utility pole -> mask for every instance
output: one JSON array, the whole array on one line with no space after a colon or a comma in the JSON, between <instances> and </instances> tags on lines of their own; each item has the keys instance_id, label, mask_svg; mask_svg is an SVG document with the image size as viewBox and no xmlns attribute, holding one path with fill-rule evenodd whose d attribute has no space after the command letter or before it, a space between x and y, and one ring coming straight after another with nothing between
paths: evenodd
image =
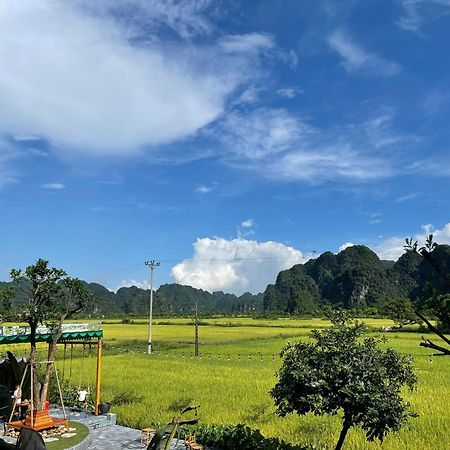
<instances>
[{"instance_id":1,"label":"utility pole","mask_svg":"<svg viewBox=\"0 0 450 450\"><path fill-rule=\"evenodd\" d=\"M199 327L198 318L198 304L196 301L195 306L195 356L198 357L199 355L199 344L198 325Z\"/></svg>"},{"instance_id":2,"label":"utility pole","mask_svg":"<svg viewBox=\"0 0 450 450\"><path fill-rule=\"evenodd\" d=\"M152 319L153 297L153 283L154 269L160 265L160 263L154 260L149 261L145 261L145 265L150 267L150 297L149 314L148 337L148 343L147 354L152 354Z\"/></svg>"}]
</instances>

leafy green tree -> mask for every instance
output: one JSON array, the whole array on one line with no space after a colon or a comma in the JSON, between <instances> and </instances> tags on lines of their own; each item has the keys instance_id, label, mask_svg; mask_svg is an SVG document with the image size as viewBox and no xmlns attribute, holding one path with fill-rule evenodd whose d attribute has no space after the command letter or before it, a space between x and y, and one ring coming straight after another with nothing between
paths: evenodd
<instances>
[{"instance_id":1,"label":"leafy green tree","mask_svg":"<svg viewBox=\"0 0 450 450\"><path fill-rule=\"evenodd\" d=\"M445 344L445 346L437 344L429 339L425 339L419 345L423 347L432 349L438 351L438 355L445 355L450 356L450 339L443 334L450 331L450 296L448 293L440 294L444 285L447 292L450 290L450 269L449 265L450 257L450 251L448 246L439 246L434 240L433 234L429 234L423 247L419 247L418 241L414 241L413 238L407 238L404 248L408 252L416 254L422 257L434 271L438 276L439 282L441 283L440 290L436 289L435 283L430 280L428 286L430 293L428 301L424 303L436 316L441 327L441 330L436 327L425 317L421 311L416 310L416 314L425 322L429 330L441 339Z\"/></svg>"},{"instance_id":2,"label":"leafy green tree","mask_svg":"<svg viewBox=\"0 0 450 450\"><path fill-rule=\"evenodd\" d=\"M34 388L36 395L36 409L42 409L47 397L52 368L51 362L54 358L56 351L56 345L62 333L62 326L65 320L85 308L92 297L80 280L68 277L64 270L49 267L47 260L39 259L36 263L23 269L11 269L11 277L16 286L15 295L19 310L18 319L27 322L30 328L30 359L32 366L36 361L36 335L37 327L41 324L48 324L53 330L53 340L50 346L48 356L48 362L46 367L42 384L37 382ZM37 375L33 379L38 380Z\"/></svg>"},{"instance_id":3,"label":"leafy green tree","mask_svg":"<svg viewBox=\"0 0 450 450\"><path fill-rule=\"evenodd\" d=\"M415 311L414 306L410 299L403 297L397 297L387 303L384 307L384 312L389 319L393 320L397 328L400 329L407 325L415 324L421 322L421 319L417 315Z\"/></svg>"},{"instance_id":4,"label":"leafy green tree","mask_svg":"<svg viewBox=\"0 0 450 450\"><path fill-rule=\"evenodd\" d=\"M15 296L15 292L13 288L8 286L0 291L0 323L2 323L11 320L14 316L12 309L12 302Z\"/></svg>"},{"instance_id":5,"label":"leafy green tree","mask_svg":"<svg viewBox=\"0 0 450 450\"><path fill-rule=\"evenodd\" d=\"M406 424L408 418L416 416L402 398L400 392L403 385L413 389L417 381L410 358L399 354L391 349L383 350L377 346L383 339L367 338L360 340L365 326L361 323L349 321L347 312L334 314L332 327L325 330L313 330L310 336L316 341L312 343L288 343L282 351L283 364L277 374L279 380L270 393L274 399L278 415L283 416L295 412L300 415L311 413L317 415L342 413L343 417L342 429L335 450L341 449L349 429L358 425L364 430L369 441L376 439L382 441L388 432L397 431Z\"/></svg>"}]
</instances>

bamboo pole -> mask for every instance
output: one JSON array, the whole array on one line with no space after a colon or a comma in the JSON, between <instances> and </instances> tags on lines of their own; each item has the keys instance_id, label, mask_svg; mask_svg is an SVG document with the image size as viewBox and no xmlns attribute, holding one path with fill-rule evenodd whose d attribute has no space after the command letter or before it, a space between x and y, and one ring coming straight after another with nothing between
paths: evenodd
<instances>
[{"instance_id":1,"label":"bamboo pole","mask_svg":"<svg viewBox=\"0 0 450 450\"><path fill-rule=\"evenodd\" d=\"M59 379L58 372L54 361L53 360L53 365L55 372L58 388L61 404L61 405L63 412L64 419L67 420L67 417L64 404L62 392Z\"/></svg>"},{"instance_id":2,"label":"bamboo pole","mask_svg":"<svg viewBox=\"0 0 450 450\"><path fill-rule=\"evenodd\" d=\"M95 409L95 416L99 415L99 408L101 389L101 379L102 357L102 339L100 338L98 339L97 352L97 365L96 382L96 386Z\"/></svg>"},{"instance_id":3,"label":"bamboo pole","mask_svg":"<svg viewBox=\"0 0 450 450\"><path fill-rule=\"evenodd\" d=\"M28 363L25 367L20 384L20 389L22 390L23 385L25 378L29 366ZM10 417L9 418L9 422L11 422L14 414L17 402L17 398L15 398L14 401Z\"/></svg>"},{"instance_id":4,"label":"bamboo pole","mask_svg":"<svg viewBox=\"0 0 450 450\"><path fill-rule=\"evenodd\" d=\"M33 379L34 371L34 365L32 362L30 365L30 376L31 382L30 380L31 396L31 427L35 426L34 425L34 410L35 406L34 399L34 377Z\"/></svg>"}]
</instances>

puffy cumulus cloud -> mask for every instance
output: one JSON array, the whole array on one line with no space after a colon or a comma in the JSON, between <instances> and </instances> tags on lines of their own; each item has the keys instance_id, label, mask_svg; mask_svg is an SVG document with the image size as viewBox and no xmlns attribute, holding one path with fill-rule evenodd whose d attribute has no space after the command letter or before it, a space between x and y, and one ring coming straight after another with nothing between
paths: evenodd
<instances>
[{"instance_id":1,"label":"puffy cumulus cloud","mask_svg":"<svg viewBox=\"0 0 450 450\"><path fill-rule=\"evenodd\" d=\"M194 258L183 261L172 268L172 275L177 283L188 285L206 290L211 292L221 290L238 294L248 291L253 293L262 292L269 283L273 283L279 271L289 268L295 264L303 263L306 259L301 252L293 248L277 242L259 242L240 238L229 240L222 238L199 238L194 244Z\"/></svg>"},{"instance_id":2,"label":"puffy cumulus cloud","mask_svg":"<svg viewBox=\"0 0 450 450\"><path fill-rule=\"evenodd\" d=\"M355 245L355 244L351 242L347 242L343 244L339 247L339 252L344 250Z\"/></svg>"},{"instance_id":3,"label":"puffy cumulus cloud","mask_svg":"<svg viewBox=\"0 0 450 450\"><path fill-rule=\"evenodd\" d=\"M150 285L148 281L142 280L144 281L140 281L133 279L130 279L126 280L122 280L119 284L112 288L109 289L116 293L120 288L127 287L132 287L134 286L139 288L148 290L150 289ZM154 291L158 288L154 286Z\"/></svg>"},{"instance_id":4,"label":"puffy cumulus cloud","mask_svg":"<svg viewBox=\"0 0 450 450\"><path fill-rule=\"evenodd\" d=\"M156 27L152 26L145 30L149 40L145 42L138 41L125 25L133 20L118 22L117 14L106 14L103 10L114 8L89 8L94 2L79 1L71 2L21 0L23 1L0 1L0 30L2 70L0 76L0 135L36 136L51 142L60 153L68 156L80 152L96 155L129 155L148 147L171 142L190 135L217 118L223 111L225 99L247 74L242 74L248 69L244 56L228 55L212 47L188 45L182 41L162 42L152 33ZM157 2L152 24L162 21L184 35L207 30L207 23L201 21L201 8L195 8L195 2L179 2L171 1L166 15L163 10L163 2ZM116 3L128 7L128 19L136 4L149 15L151 10L144 2L124 0Z\"/></svg>"},{"instance_id":5,"label":"puffy cumulus cloud","mask_svg":"<svg viewBox=\"0 0 450 450\"><path fill-rule=\"evenodd\" d=\"M392 260L397 260L404 252L405 238L411 236L405 236L403 237L392 237L385 240L380 244L371 248L378 254L381 259ZM414 235L413 239L418 241L421 245L425 244L426 237L431 233L433 233L435 241L439 244L450 244L450 223L447 223L442 229L435 229L433 225L429 224L422 226L422 231Z\"/></svg>"},{"instance_id":6,"label":"puffy cumulus cloud","mask_svg":"<svg viewBox=\"0 0 450 450\"><path fill-rule=\"evenodd\" d=\"M254 224L254 223L253 219L248 219L241 222L241 227L245 228L249 228L253 226Z\"/></svg>"},{"instance_id":7,"label":"puffy cumulus cloud","mask_svg":"<svg viewBox=\"0 0 450 450\"><path fill-rule=\"evenodd\" d=\"M329 36L328 41L330 47L340 55L343 60L344 67L348 72L363 71L370 74L385 75L392 75L398 73L401 67L395 62L389 61L366 50L352 39L350 36L341 30L338 30Z\"/></svg>"}]
</instances>

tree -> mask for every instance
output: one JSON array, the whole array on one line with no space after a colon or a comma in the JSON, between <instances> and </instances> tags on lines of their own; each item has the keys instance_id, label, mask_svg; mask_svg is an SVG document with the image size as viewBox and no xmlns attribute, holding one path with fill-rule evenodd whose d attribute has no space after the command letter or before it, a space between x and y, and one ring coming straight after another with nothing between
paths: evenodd
<instances>
[{"instance_id":1,"label":"tree","mask_svg":"<svg viewBox=\"0 0 450 450\"><path fill-rule=\"evenodd\" d=\"M12 310L12 301L14 297L15 293L13 287L7 287L0 291L0 324L7 321L14 317Z\"/></svg>"},{"instance_id":2,"label":"tree","mask_svg":"<svg viewBox=\"0 0 450 450\"><path fill-rule=\"evenodd\" d=\"M389 319L393 320L398 329L400 329L404 326L419 323L421 322L414 309L414 307L410 299L403 297L397 297L387 303L383 308L385 313Z\"/></svg>"},{"instance_id":3,"label":"tree","mask_svg":"<svg viewBox=\"0 0 450 450\"><path fill-rule=\"evenodd\" d=\"M342 429L335 450L341 449L349 429L358 425L364 430L369 441L376 439L382 441L388 432L397 431L407 422L408 418L417 415L409 410L409 405L400 397L400 390L405 385L412 390L417 381L410 358L405 355L400 355L391 349L383 350L377 346L383 339L367 338L359 341L364 329L363 324L349 320L348 313L338 312L332 319L332 327L325 330L312 330L311 335L315 343L288 343L282 350L282 366L277 373L279 380L270 393L274 399L278 415L283 416L295 412L300 415L311 413L317 415L330 414L335 415L341 410L343 415Z\"/></svg>"},{"instance_id":4,"label":"tree","mask_svg":"<svg viewBox=\"0 0 450 450\"><path fill-rule=\"evenodd\" d=\"M406 243L404 247L407 252L415 253L423 258L434 270L442 282L446 285L447 289L450 288L450 273L446 269L445 264L441 264L439 260L434 255L437 250L441 247L434 240L433 234L429 234L426 240L425 246L419 247L418 241L414 241L412 237L405 239ZM443 330L448 332L450 329L450 295L441 295L434 290L433 286L429 286L431 290L430 298L426 304L436 315L438 320L442 326ZM450 355L450 339L445 336L443 332L434 326L420 311L416 310L417 316L425 322L429 330L441 339L447 346L437 345L429 339L423 338L423 342L418 345L438 351L438 355Z\"/></svg>"},{"instance_id":5,"label":"tree","mask_svg":"<svg viewBox=\"0 0 450 450\"><path fill-rule=\"evenodd\" d=\"M84 309L91 300L92 296L80 280L68 277L65 271L55 268L50 268L47 260L39 259L36 263L25 268L25 270L11 269L11 277L17 286L15 294L19 309L18 319L27 322L30 327L30 360L31 366L37 375L35 366L37 353L36 348L36 332L38 325L46 323L52 330L52 341L49 347L48 359L42 384L37 382L38 376L33 377L36 381L34 388L36 409L42 409L47 399L53 360L56 352L57 343L62 333L62 326L65 320Z\"/></svg>"}]
</instances>

